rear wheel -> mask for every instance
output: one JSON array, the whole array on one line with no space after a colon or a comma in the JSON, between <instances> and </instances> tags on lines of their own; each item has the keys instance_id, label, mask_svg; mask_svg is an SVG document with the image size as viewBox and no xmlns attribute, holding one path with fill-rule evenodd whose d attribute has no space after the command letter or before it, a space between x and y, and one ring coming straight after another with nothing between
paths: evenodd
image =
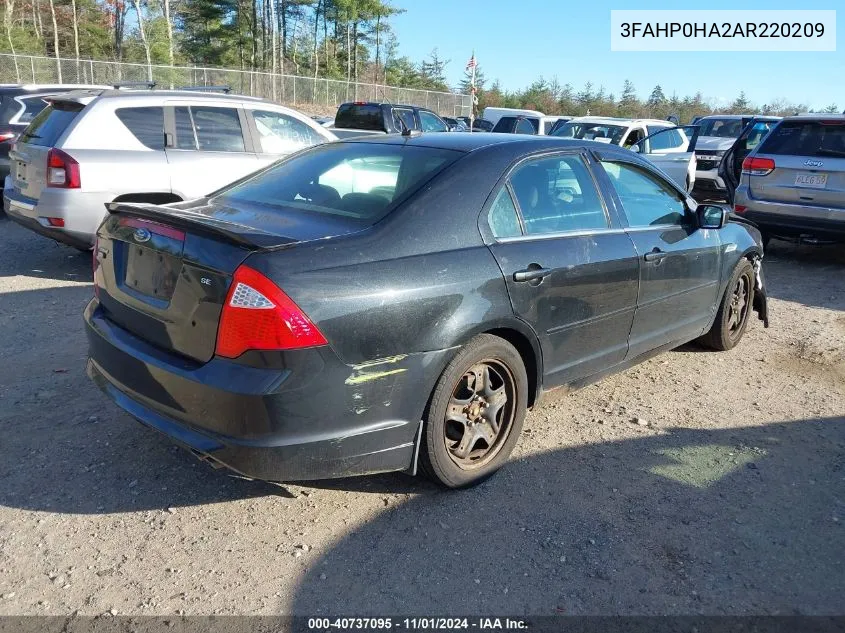
<instances>
[{"instance_id":1,"label":"rear wheel","mask_svg":"<svg viewBox=\"0 0 845 633\"><path fill-rule=\"evenodd\" d=\"M422 468L429 477L449 488L458 488L478 483L490 476L506 462L518 439L527 409L528 380L523 362L517 350L508 342L498 337L485 334L471 340L446 367L436 386L426 411L424 436L420 454Z\"/></svg>"},{"instance_id":2,"label":"rear wheel","mask_svg":"<svg viewBox=\"0 0 845 633\"><path fill-rule=\"evenodd\" d=\"M740 341L747 327L750 313L753 307L755 277L753 268L749 260L743 259L737 266L728 284L712 327L700 340L707 346L720 351L725 351L734 348Z\"/></svg>"}]
</instances>

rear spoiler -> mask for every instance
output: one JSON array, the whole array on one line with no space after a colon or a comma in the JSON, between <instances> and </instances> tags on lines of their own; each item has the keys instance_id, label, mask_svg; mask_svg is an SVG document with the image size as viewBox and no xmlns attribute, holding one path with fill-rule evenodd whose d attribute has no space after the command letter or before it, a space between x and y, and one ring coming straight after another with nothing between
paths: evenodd
<instances>
[{"instance_id":1,"label":"rear spoiler","mask_svg":"<svg viewBox=\"0 0 845 633\"><path fill-rule=\"evenodd\" d=\"M123 214L141 218L179 228L191 233L203 234L251 250L269 250L279 248L295 242L293 239L234 222L225 221L203 214L176 208L144 203L112 202L105 205L110 214L115 215Z\"/></svg>"}]
</instances>

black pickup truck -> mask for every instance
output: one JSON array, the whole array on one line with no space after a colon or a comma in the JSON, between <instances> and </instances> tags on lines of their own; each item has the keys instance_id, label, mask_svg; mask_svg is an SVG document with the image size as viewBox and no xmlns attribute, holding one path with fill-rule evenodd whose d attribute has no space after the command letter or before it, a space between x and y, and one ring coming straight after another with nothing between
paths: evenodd
<instances>
[{"instance_id":1,"label":"black pickup truck","mask_svg":"<svg viewBox=\"0 0 845 633\"><path fill-rule=\"evenodd\" d=\"M370 102L351 102L340 105L336 114L334 124L330 130L340 138L368 134L380 134L401 133L407 129L425 132L446 132L450 129L445 121L431 110L410 105Z\"/></svg>"}]
</instances>

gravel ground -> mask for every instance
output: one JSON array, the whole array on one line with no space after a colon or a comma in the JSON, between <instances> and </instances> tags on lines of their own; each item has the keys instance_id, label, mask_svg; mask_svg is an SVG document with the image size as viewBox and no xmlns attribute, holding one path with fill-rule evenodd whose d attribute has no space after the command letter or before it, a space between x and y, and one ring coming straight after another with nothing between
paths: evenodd
<instances>
[{"instance_id":1,"label":"gravel ground","mask_svg":"<svg viewBox=\"0 0 845 633\"><path fill-rule=\"evenodd\" d=\"M755 320L739 348L719 355L689 345L573 394L556 396L530 414L513 460L497 477L472 490L452 494L400 474L289 486L243 481L209 468L117 410L87 381L81 312L90 294L90 256L58 246L2 219L0 237L0 614L280 614L356 613L611 614L845 614L845 298L845 254L840 247L802 247L775 241L765 261L771 296L772 327L766 330Z\"/></svg>"}]
</instances>

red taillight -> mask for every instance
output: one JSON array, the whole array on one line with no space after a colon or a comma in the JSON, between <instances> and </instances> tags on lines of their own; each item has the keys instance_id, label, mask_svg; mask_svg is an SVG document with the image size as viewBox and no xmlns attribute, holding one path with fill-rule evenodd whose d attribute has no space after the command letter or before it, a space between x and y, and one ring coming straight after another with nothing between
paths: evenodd
<instances>
[{"instance_id":1,"label":"red taillight","mask_svg":"<svg viewBox=\"0 0 845 633\"><path fill-rule=\"evenodd\" d=\"M748 156L743 162L742 167L742 173L757 176L765 176L772 172L775 168L775 161L768 158L762 158L752 157Z\"/></svg>"},{"instance_id":2,"label":"red taillight","mask_svg":"<svg viewBox=\"0 0 845 633\"><path fill-rule=\"evenodd\" d=\"M228 358L236 358L248 350L287 350L325 345L327 341L322 334L299 307L279 288L265 276L252 268L242 265L235 272L221 315L216 344L216 354Z\"/></svg>"},{"instance_id":3,"label":"red taillight","mask_svg":"<svg viewBox=\"0 0 845 633\"><path fill-rule=\"evenodd\" d=\"M743 214L747 211L747 207L743 205L734 205L734 212L738 214Z\"/></svg>"},{"instance_id":4,"label":"red taillight","mask_svg":"<svg viewBox=\"0 0 845 633\"><path fill-rule=\"evenodd\" d=\"M47 186L59 188L80 188L81 184L79 165L77 161L61 150L53 148L49 150L47 160Z\"/></svg>"},{"instance_id":5,"label":"red taillight","mask_svg":"<svg viewBox=\"0 0 845 633\"><path fill-rule=\"evenodd\" d=\"M8 142L16 139L17 134L9 131L10 132L0 132L0 143Z\"/></svg>"},{"instance_id":6,"label":"red taillight","mask_svg":"<svg viewBox=\"0 0 845 633\"><path fill-rule=\"evenodd\" d=\"M54 217L48 217L47 220L50 226L57 227L65 227L65 222L64 218Z\"/></svg>"}]
</instances>

